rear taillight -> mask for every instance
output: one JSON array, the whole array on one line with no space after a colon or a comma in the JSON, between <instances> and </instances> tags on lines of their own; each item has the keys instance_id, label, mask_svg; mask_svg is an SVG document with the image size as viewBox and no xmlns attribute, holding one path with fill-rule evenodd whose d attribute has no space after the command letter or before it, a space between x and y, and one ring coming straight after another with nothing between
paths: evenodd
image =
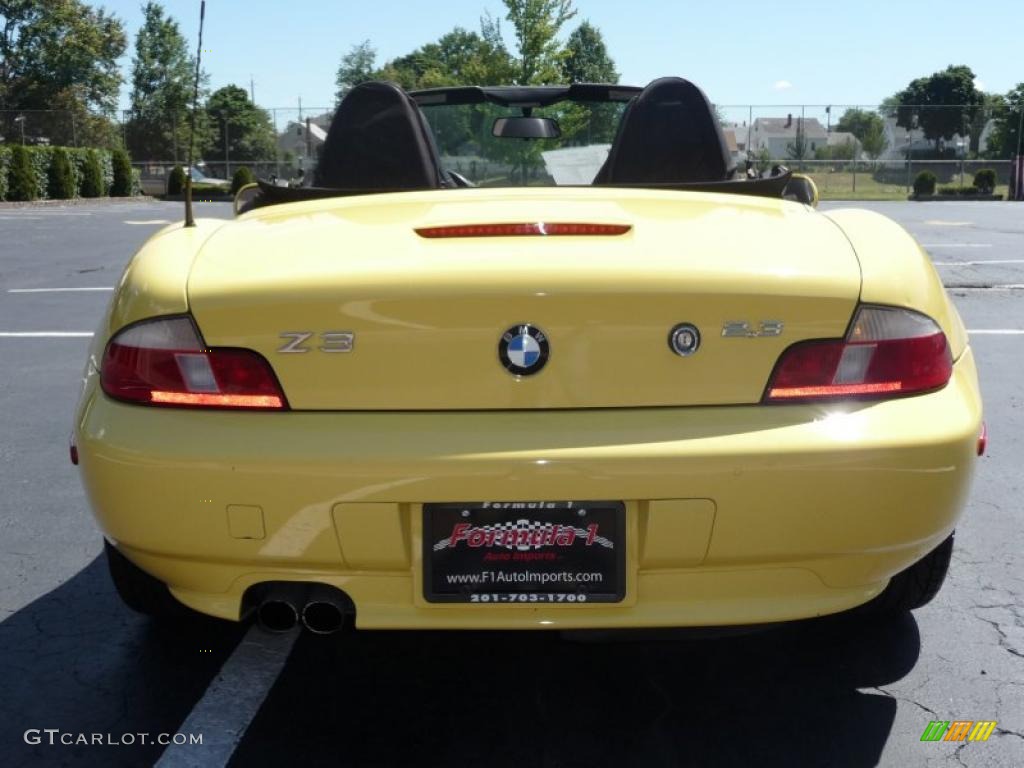
<instances>
[{"instance_id":1,"label":"rear taillight","mask_svg":"<svg viewBox=\"0 0 1024 768\"><path fill-rule=\"evenodd\" d=\"M150 405L252 409L285 409L288 405L268 361L252 350L224 348L206 348L190 317L179 316L142 322L121 331L107 345L101 369L101 385L107 395L117 400Z\"/></svg>"},{"instance_id":2,"label":"rear taillight","mask_svg":"<svg viewBox=\"0 0 1024 768\"><path fill-rule=\"evenodd\" d=\"M946 336L934 321L920 313L898 308L861 306L845 340L816 340L797 343L787 349L778 362L765 393L764 402L779 403L850 399L854 400L877 399L921 393L941 388L948 382L952 372L952 359Z\"/></svg>"}]
</instances>

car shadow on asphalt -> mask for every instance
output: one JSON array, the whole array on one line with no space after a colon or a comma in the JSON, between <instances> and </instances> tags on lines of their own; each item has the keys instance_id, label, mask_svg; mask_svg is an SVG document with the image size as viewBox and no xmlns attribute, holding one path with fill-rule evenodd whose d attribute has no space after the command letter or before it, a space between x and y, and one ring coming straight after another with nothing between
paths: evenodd
<instances>
[{"instance_id":1,"label":"car shadow on asphalt","mask_svg":"<svg viewBox=\"0 0 1024 768\"><path fill-rule=\"evenodd\" d=\"M187 620L167 628L131 612L119 601L109 579L104 558L100 555L71 579L0 621L0 679L4 688L0 700L0 762L7 768L24 765L135 766L152 764L164 747L157 745L114 746L48 745L48 734L39 734L42 744L26 744L25 732L30 729L56 729L69 734L108 734L120 742L123 734L174 733L239 640L246 627L210 619Z\"/></svg>"},{"instance_id":2,"label":"car shadow on asphalt","mask_svg":"<svg viewBox=\"0 0 1024 768\"><path fill-rule=\"evenodd\" d=\"M895 719L897 701L876 688L900 679L912 669L921 651L917 625L911 614L887 623L869 623L857 614L790 624L740 636L703 637L670 632L615 642L578 642L550 633L363 632L327 637L304 636L297 643L288 665L235 753L232 765L326 764L344 766L645 766L876 766Z\"/></svg>"}]
</instances>

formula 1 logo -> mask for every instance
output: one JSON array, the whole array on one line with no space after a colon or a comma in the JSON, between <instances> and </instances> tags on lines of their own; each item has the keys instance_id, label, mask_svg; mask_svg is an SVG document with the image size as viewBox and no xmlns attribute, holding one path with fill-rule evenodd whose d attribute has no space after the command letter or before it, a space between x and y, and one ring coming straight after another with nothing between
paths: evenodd
<instances>
[{"instance_id":1,"label":"formula 1 logo","mask_svg":"<svg viewBox=\"0 0 1024 768\"><path fill-rule=\"evenodd\" d=\"M514 522L477 526L463 522L456 523L448 536L436 542L432 547L435 552L448 548L456 549L461 545L474 549L484 548L488 549L495 548L524 551L549 547L569 548L581 543L587 547L596 545L614 550L614 543L599 533L599 523L591 523L586 528L521 519Z\"/></svg>"}]
</instances>

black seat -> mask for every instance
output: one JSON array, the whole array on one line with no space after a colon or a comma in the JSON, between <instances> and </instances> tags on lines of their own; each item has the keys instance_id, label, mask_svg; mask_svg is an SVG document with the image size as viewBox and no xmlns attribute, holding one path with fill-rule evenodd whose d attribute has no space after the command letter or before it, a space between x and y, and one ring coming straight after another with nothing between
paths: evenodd
<instances>
[{"instance_id":1,"label":"black seat","mask_svg":"<svg viewBox=\"0 0 1024 768\"><path fill-rule=\"evenodd\" d=\"M439 157L430 131L417 105L399 86L388 82L367 82L354 87L343 99L336 112L316 168L314 183L317 187L365 191L437 189L443 185Z\"/></svg>"},{"instance_id":2,"label":"black seat","mask_svg":"<svg viewBox=\"0 0 1024 768\"><path fill-rule=\"evenodd\" d=\"M630 102L623 114L618 131L606 161L594 179L594 184L692 183L722 181L732 177L734 170L715 112L704 93L695 85L681 78L657 78Z\"/></svg>"}]
</instances>

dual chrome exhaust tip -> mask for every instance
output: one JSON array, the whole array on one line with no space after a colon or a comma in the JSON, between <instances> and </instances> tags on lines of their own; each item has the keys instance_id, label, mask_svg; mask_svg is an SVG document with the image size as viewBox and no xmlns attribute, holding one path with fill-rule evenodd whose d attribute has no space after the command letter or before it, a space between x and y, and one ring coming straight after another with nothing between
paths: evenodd
<instances>
[{"instance_id":1,"label":"dual chrome exhaust tip","mask_svg":"<svg viewBox=\"0 0 1024 768\"><path fill-rule=\"evenodd\" d=\"M256 605L256 618L260 627L266 631L277 633L289 632L298 624L314 634L323 635L333 634L344 628L347 615L354 615L353 603L340 589L320 584L278 584L270 586Z\"/></svg>"}]
</instances>

